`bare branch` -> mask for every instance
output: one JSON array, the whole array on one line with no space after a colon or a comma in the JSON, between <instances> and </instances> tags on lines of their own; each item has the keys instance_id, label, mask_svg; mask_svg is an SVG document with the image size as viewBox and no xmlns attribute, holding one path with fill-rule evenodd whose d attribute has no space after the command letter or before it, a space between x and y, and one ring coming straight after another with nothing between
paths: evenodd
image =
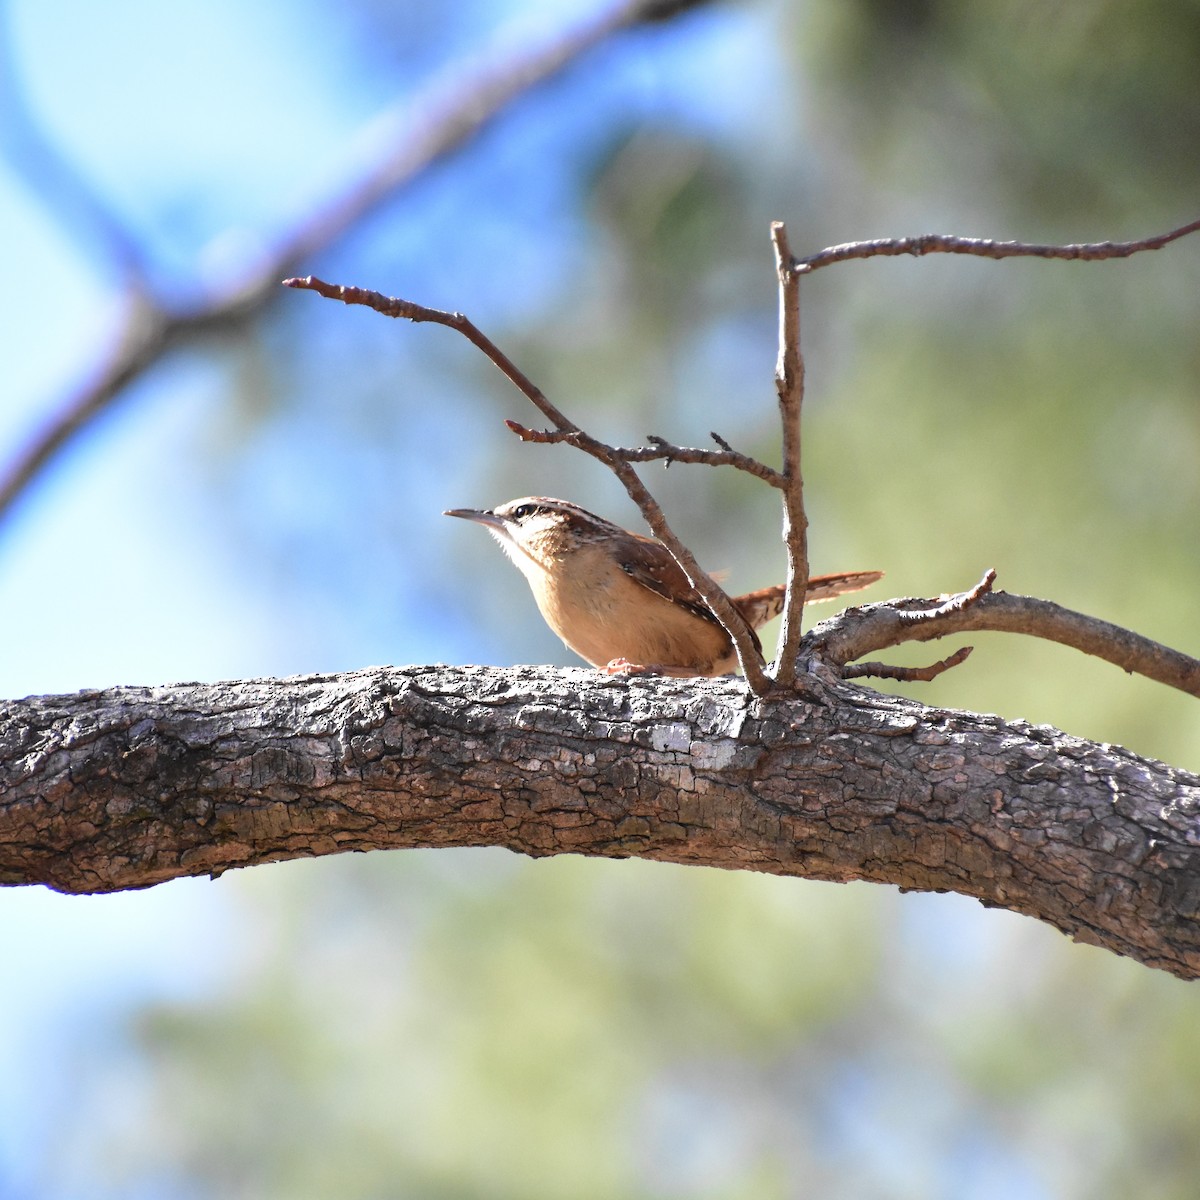
<instances>
[{"instance_id":1,"label":"bare branch","mask_svg":"<svg viewBox=\"0 0 1200 1200\"><path fill-rule=\"evenodd\" d=\"M809 568L807 548L807 518L804 506L801 461L801 421L804 390L804 364L800 339L800 273L795 270L785 224L774 221L771 230L779 288L779 347L775 379L782 426L783 536L787 550L786 598L774 679L777 687L783 691L794 686Z\"/></svg>"},{"instance_id":2,"label":"bare branch","mask_svg":"<svg viewBox=\"0 0 1200 1200\"><path fill-rule=\"evenodd\" d=\"M84 428L103 412L131 381L162 354L168 343L168 323L157 311L136 303L127 317L121 337L106 361L100 364L78 394L51 417L0 479L0 520L9 513L19 497L62 449Z\"/></svg>"},{"instance_id":3,"label":"bare branch","mask_svg":"<svg viewBox=\"0 0 1200 1200\"><path fill-rule=\"evenodd\" d=\"M991 591L996 578L996 572L989 568L978 583L971 589L945 598L933 608L916 611L905 611L900 614L901 620L912 626L923 623L934 623L956 613L960 613L975 604L984 595Z\"/></svg>"},{"instance_id":4,"label":"bare branch","mask_svg":"<svg viewBox=\"0 0 1200 1200\"><path fill-rule=\"evenodd\" d=\"M667 466L674 462L715 466L731 466L755 476L775 487L782 487L782 477L778 471L750 456L735 451L722 441L723 450L718 451L678 446L654 435L648 435L647 439L652 445L643 447L608 447L614 455L627 462L664 461ZM521 440L536 444L575 444L576 432L569 430L534 430L512 420L506 420L506 424Z\"/></svg>"},{"instance_id":5,"label":"bare branch","mask_svg":"<svg viewBox=\"0 0 1200 1200\"><path fill-rule=\"evenodd\" d=\"M1070 610L1049 601L1003 592L980 592L981 585L962 595L973 597L969 603L960 603L962 596L945 602L916 599L897 600L848 609L812 628L805 643L816 659L840 667L864 655L911 641L926 641L956 633L976 631L1001 631L1028 635L1066 645L1140 675L1200 698L1200 661L1115 624Z\"/></svg>"},{"instance_id":6,"label":"bare branch","mask_svg":"<svg viewBox=\"0 0 1200 1200\"><path fill-rule=\"evenodd\" d=\"M974 649L970 646L964 646L949 656L926 667L907 667L873 661L849 664L843 668L841 674L844 679L870 677L883 678L905 682L929 682L946 671L965 662Z\"/></svg>"},{"instance_id":7,"label":"bare branch","mask_svg":"<svg viewBox=\"0 0 1200 1200\"><path fill-rule=\"evenodd\" d=\"M540 436L515 422L507 421L508 427L525 441L540 442L563 441L601 461L618 477L643 515L655 536L666 546L693 586L733 641L747 684L756 695L765 695L770 687L761 655L745 619L722 588L699 565L694 556L671 529L659 505L620 450L589 435L568 419L487 336L463 314L434 309L367 289L331 284L311 276L284 280L284 286L313 291L326 298L366 306L386 316L443 325L465 336L555 425L559 435Z\"/></svg>"},{"instance_id":8,"label":"bare branch","mask_svg":"<svg viewBox=\"0 0 1200 1200\"><path fill-rule=\"evenodd\" d=\"M400 131L390 152L343 188L339 194L279 239L274 249L257 262L250 273L229 279L183 309L144 296L130 305L135 311L116 340L105 365L80 382L0 476L0 522L10 517L16 500L74 438L118 401L126 387L175 348L193 343L219 327L239 327L260 315L277 296L278 280L346 234L356 223L492 124L516 99L555 76L612 35L643 22L658 21L698 4L699 0L624 0L545 44L456 80L450 89L439 85L428 98L406 103L405 112L423 112L424 117ZM137 255L114 220L95 204L88 217L103 231L110 252L130 275L137 265Z\"/></svg>"},{"instance_id":9,"label":"bare branch","mask_svg":"<svg viewBox=\"0 0 1200 1200\"><path fill-rule=\"evenodd\" d=\"M1077 261L1094 261L1125 258L1140 252L1159 249L1178 239L1200 230L1200 218L1166 233L1128 242L1104 242L1049 245L935 234L845 243L824 249L812 255L790 260L794 271L804 274L842 261L884 256L922 256L933 253L961 254L996 259L1015 257L1033 257Z\"/></svg>"}]
</instances>

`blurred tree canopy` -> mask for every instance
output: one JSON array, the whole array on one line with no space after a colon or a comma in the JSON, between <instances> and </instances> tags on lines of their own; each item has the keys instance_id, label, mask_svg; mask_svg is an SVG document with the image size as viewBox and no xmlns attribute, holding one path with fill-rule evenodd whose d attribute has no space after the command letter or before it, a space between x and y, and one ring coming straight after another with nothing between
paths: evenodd
<instances>
[{"instance_id":1,"label":"blurred tree canopy","mask_svg":"<svg viewBox=\"0 0 1200 1200\"><path fill-rule=\"evenodd\" d=\"M500 851L392 854L256 870L214 885L238 913L228 945L198 947L211 978L192 995L85 1014L61 1044L66 1073L38 1150L0 1144L0 1194L52 1196L921 1197L1192 1197L1200 1170L1200 999L1185 985L964 900L628 863L518 861ZM785 218L798 254L852 239L932 231L1065 242L1145 236L1193 217L1200 188L1200 6L1193 2L747 0L715 5L615 38L510 110L483 138L397 195L304 270L470 314L559 405L602 437L705 443L711 428L768 460L775 454L775 294L767 222ZM378 661L571 661L534 612L518 575L440 510L532 493L565 495L618 520L636 520L613 481L565 449L520 448L500 420L529 414L461 339L285 293L251 326L168 359L24 501L0 573L79 597L70 562L47 578L44 543L115 546L93 570L98 593L135 568L122 620L98 628L82 610L42 617L13 581L0 594L8 619L65 657L85 640L105 648L69 686L176 676L333 670ZM815 570L884 567L890 594L929 595L966 586L993 565L1004 588L1050 598L1195 653L1200 531L1199 243L1118 263L931 260L849 263L805 283L806 475ZM31 110L142 242L164 287L185 296L216 263L247 254L346 170L345 133L487 47L499 58L566 17L549 4L278 0L247 26L223 12L245 55L263 63L259 91L222 60L190 60L187 29L158 22L130 0L124 19L148 21L145 43L99 43L92 77L56 72L51 34L18 3L9 30ZM1023 716L1200 769L1195 701L1044 644L991 636L965 667L913 692L925 701ZM647 479L700 559L746 589L777 581L783 563L774 498L740 475L675 467ZM88 138L124 71L138 78L152 57L180 81L107 118L128 121L107 157ZM229 88L264 148L260 169L232 131L223 158L203 131ZM94 331L69 302L51 315L73 364L95 353ZM195 587L211 589L211 635L187 602ZM286 124L287 105L323 113L308 133ZM155 158L173 127L189 168ZM289 71L268 36L279 27L298 62ZM160 658L138 649L152 608ZM188 657L193 636L214 649L202 664Z\"/></svg>"}]
</instances>

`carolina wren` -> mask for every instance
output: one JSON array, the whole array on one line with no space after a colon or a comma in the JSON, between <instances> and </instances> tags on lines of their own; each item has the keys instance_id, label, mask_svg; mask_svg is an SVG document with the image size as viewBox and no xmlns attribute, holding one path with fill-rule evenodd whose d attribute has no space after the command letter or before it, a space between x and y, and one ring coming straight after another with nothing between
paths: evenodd
<instances>
[{"instance_id":1,"label":"carolina wren","mask_svg":"<svg viewBox=\"0 0 1200 1200\"><path fill-rule=\"evenodd\" d=\"M524 497L488 510L456 509L444 513L484 524L527 579L544 619L567 646L591 664L612 673L650 671L676 676L712 676L733 672L739 664L730 638L689 583L685 574L661 542L628 531L569 502L545 497ZM785 587L779 584L732 598L753 632L782 611ZM861 589L878 580L883 572L865 571L811 577L805 599L822 600Z\"/></svg>"}]
</instances>

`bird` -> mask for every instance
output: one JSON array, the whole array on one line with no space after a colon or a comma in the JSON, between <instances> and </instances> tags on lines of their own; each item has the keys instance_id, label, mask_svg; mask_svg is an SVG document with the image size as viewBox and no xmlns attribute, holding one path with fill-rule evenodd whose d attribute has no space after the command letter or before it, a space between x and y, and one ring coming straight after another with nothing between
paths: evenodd
<instances>
[{"instance_id":1,"label":"bird","mask_svg":"<svg viewBox=\"0 0 1200 1200\"><path fill-rule=\"evenodd\" d=\"M681 677L722 675L736 671L739 662L731 638L705 604L665 545L656 539L633 533L566 500L528 495L488 509L448 509L444 514L481 524L490 532L528 581L541 615L566 646L592 665L610 674L654 673ZM778 584L732 598L761 650L756 630L782 611L786 587ZM865 588L882 577L881 571L858 571L811 577L805 600L824 600Z\"/></svg>"}]
</instances>

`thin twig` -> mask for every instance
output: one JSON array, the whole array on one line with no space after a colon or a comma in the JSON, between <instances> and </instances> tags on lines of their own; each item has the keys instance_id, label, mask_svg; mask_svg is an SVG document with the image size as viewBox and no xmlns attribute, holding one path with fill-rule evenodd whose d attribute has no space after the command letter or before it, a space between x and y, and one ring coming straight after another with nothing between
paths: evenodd
<instances>
[{"instance_id":1,"label":"thin twig","mask_svg":"<svg viewBox=\"0 0 1200 1200\"><path fill-rule=\"evenodd\" d=\"M926 641L961 632L998 631L1022 634L1059 643L1200 698L1200 660L1109 622L1070 610L1049 601L1005 592L983 592L965 606L918 599L895 600L845 610L813 627L805 642L813 656L838 668L869 653L912 641ZM911 620L913 614L938 612L936 619Z\"/></svg>"},{"instance_id":2,"label":"thin twig","mask_svg":"<svg viewBox=\"0 0 1200 1200\"><path fill-rule=\"evenodd\" d=\"M753 475L778 488L782 486L782 475L765 463L734 450L725 443L722 451L714 451L698 448L677 446L655 435L648 435L647 440L653 444L643 447L610 447L614 455L629 463L664 460L668 466L673 462L719 466L731 466ZM534 430L512 420L506 420L506 425L523 441L538 444L574 443L576 433L569 430Z\"/></svg>"},{"instance_id":3,"label":"thin twig","mask_svg":"<svg viewBox=\"0 0 1200 1200\"><path fill-rule=\"evenodd\" d=\"M639 508L655 536L666 546L692 585L732 639L747 684L756 695L765 695L770 687L762 658L747 622L721 587L705 573L689 550L672 531L658 503L644 485L629 461L622 457L620 449L596 439L569 420L496 345L463 314L434 309L363 288L332 284L310 276L283 280L284 285L355 305L364 305L385 316L443 325L461 334L477 347L555 427L561 436L542 436L510 420L505 424L526 441L564 441L606 464L624 485L629 496Z\"/></svg>"},{"instance_id":4,"label":"thin twig","mask_svg":"<svg viewBox=\"0 0 1200 1200\"><path fill-rule=\"evenodd\" d=\"M868 677L882 678L905 682L930 682L941 674L964 662L973 650L973 646L964 646L949 656L925 667L907 667L873 661L849 664L843 667L841 673L844 679Z\"/></svg>"},{"instance_id":5,"label":"thin twig","mask_svg":"<svg viewBox=\"0 0 1200 1200\"><path fill-rule=\"evenodd\" d=\"M851 242L829 247L811 255L791 260L793 270L803 274L846 260L906 255L921 256L933 253L961 254L996 259L1015 257L1032 257L1076 261L1092 261L1125 258L1144 251L1155 250L1200 229L1199 218L1168 232L1133 241L1051 245L935 234Z\"/></svg>"},{"instance_id":6,"label":"thin twig","mask_svg":"<svg viewBox=\"0 0 1200 1200\"><path fill-rule=\"evenodd\" d=\"M943 599L933 608L914 611L902 611L899 615L901 620L911 625L936 622L950 615L961 612L978 602L981 597L991 591L996 578L996 571L990 567L975 586L961 593L951 595Z\"/></svg>"},{"instance_id":7,"label":"thin twig","mask_svg":"<svg viewBox=\"0 0 1200 1200\"><path fill-rule=\"evenodd\" d=\"M804 364L800 339L800 274L794 268L786 228L782 222L773 222L771 229L779 287L779 345L775 379L782 426L783 536L787 551L786 598L774 677L777 688L784 690L794 687L809 569L807 549L807 518L804 505L801 460L801 421L804 390Z\"/></svg>"},{"instance_id":8,"label":"thin twig","mask_svg":"<svg viewBox=\"0 0 1200 1200\"><path fill-rule=\"evenodd\" d=\"M425 114L399 132L389 151L281 238L252 268L206 291L201 299L182 308L144 292L127 300L130 312L105 363L78 384L0 474L0 523L10 516L15 503L65 447L117 402L127 387L172 350L199 341L214 330L241 327L262 313L277 296L278 280L346 234L358 222L490 126L517 99L558 74L612 35L643 22L659 21L698 4L700 0L624 0L529 51L467 73L449 87L439 82L424 99L406 102L403 112ZM109 254L121 261L128 276L141 264L137 247L122 244L123 232L93 205L88 219L103 232Z\"/></svg>"}]
</instances>

